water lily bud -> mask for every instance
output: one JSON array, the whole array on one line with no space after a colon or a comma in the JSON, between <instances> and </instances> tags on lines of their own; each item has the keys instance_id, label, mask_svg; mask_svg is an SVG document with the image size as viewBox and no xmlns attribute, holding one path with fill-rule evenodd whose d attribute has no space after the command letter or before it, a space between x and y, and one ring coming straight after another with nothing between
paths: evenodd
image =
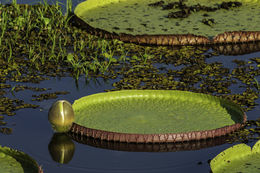
<instances>
[{"instance_id":1,"label":"water lily bud","mask_svg":"<svg viewBox=\"0 0 260 173\"><path fill-rule=\"evenodd\" d=\"M59 100L55 102L50 109L48 115L48 119L51 124L53 128L56 132L68 132L70 129L74 120L74 112L72 106L68 101L64 100Z\"/></svg>"}]
</instances>

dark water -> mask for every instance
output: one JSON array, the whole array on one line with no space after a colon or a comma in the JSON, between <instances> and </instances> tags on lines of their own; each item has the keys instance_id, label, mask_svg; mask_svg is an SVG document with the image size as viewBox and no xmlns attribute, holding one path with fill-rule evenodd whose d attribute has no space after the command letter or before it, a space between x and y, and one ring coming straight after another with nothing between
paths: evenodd
<instances>
[{"instance_id":1,"label":"dark water","mask_svg":"<svg viewBox=\"0 0 260 173\"><path fill-rule=\"evenodd\" d=\"M47 2L49 4L56 4L57 2L61 5L63 12L66 12L66 4L67 0L17 0L15 1L19 4L31 4L31 5L40 3L44 4L44 2ZM81 2L85 1L83 0L72 0L72 8L74 9L78 3L79 4ZM11 0L0 0L1 5L2 4L10 3L13 1Z\"/></svg>"},{"instance_id":2,"label":"dark water","mask_svg":"<svg viewBox=\"0 0 260 173\"><path fill-rule=\"evenodd\" d=\"M223 150L231 146L232 145L227 144L194 151L162 152L139 152L117 151L98 148L78 143L74 141L76 147L74 155L71 161L67 164L62 165L54 161L51 157L48 150L48 145L52 137L53 132L47 118L48 110L54 100L49 101L39 102L41 108L33 109L24 109L17 111L17 115L14 117L8 117L7 122L13 129L13 133L10 135L4 135L0 134L1 138L1 145L8 146L25 152L37 160L37 162L41 164L46 173L61 172L65 173L78 172L101 172L99 173L108 172L125 172L123 173L134 172L146 173L153 172L163 173L174 172L189 172L194 171L202 173L203 172L209 172L210 169L207 161L215 156ZM69 95L60 96L59 99L65 99L71 102L76 99L83 96L95 93L102 92L106 89L112 88L111 87L110 83L104 83L100 80L100 84L94 84L94 82L86 86L85 83L84 78L80 80L78 90L76 87L72 78L63 78L60 80L54 78L48 81L41 82L38 86L43 87L52 88L53 91L63 89L61 90L70 91ZM31 98L31 91L25 92L20 92L15 96L18 98L22 98L25 100ZM197 163L202 162L202 164Z\"/></svg>"},{"instance_id":3,"label":"dark water","mask_svg":"<svg viewBox=\"0 0 260 173\"><path fill-rule=\"evenodd\" d=\"M208 160L213 158L220 152L227 148L233 146L229 143L193 151L152 152L137 152L119 151L104 149L78 143L74 141L75 146L75 150L72 160L67 164L60 164L54 161L48 151L48 146L53 135L53 132L47 118L48 110L55 100L46 100L48 101L39 102L40 108L34 109L24 109L17 111L17 115L13 117L8 117L7 122L13 129L13 133L10 135L6 135L0 134L1 144L3 146L8 146L23 151L33 157L44 169L45 173L53 173L57 172L70 173L74 172L78 173L89 172L89 173L96 172L101 173L106 172L117 173L128 173L132 172L149 173L164 173L175 172L186 173L193 172L206 173L210 171ZM73 79L69 77L64 77L66 78L58 79L54 78L50 80L41 82L40 84L33 84L30 86L52 88L52 91L64 90L70 92L70 94L61 96L57 99L64 99L68 100L72 103L74 100L86 95L102 92L106 89L111 89L111 83L105 83L102 79L98 80L99 84L93 81L86 85L84 78L80 78L78 88L76 86ZM27 102L37 103L30 101L32 92L30 91L24 91L16 93L15 97L23 99ZM259 117L260 109L256 107L253 111L247 112L249 119L255 119Z\"/></svg>"},{"instance_id":4,"label":"dark water","mask_svg":"<svg viewBox=\"0 0 260 173\"><path fill-rule=\"evenodd\" d=\"M128 173L132 172L143 173L188 173L192 172L199 173L208 173L210 170L208 160L213 158L219 153L225 149L235 144L225 144L192 151L151 152L139 152L119 151L100 148L95 147L78 143L74 141L75 146L75 150L72 160L67 164L60 164L54 161L48 151L48 146L53 135L53 132L47 118L49 108L55 100L48 100L40 102L35 102L31 101L31 95L36 94L31 91L21 91L12 96L11 93L6 96L15 97L21 99L28 103L39 104L41 108L33 109L24 109L17 111L15 116L5 118L8 124L13 130L12 135L4 135L0 133L0 144L3 146L8 146L22 151L33 157L43 168L45 173L54 173L58 172L67 173L90 173L94 172L101 173ZM69 77L65 77L60 79L56 78L41 82L40 84L32 84L29 86L45 88L52 88L50 92L59 91L69 91L70 94L60 96L57 100L61 99L65 99L72 102L80 97L96 93L102 92L106 89L112 89L111 81L107 83L101 79L90 81L90 84L85 84L85 77L79 79L78 87L77 88L73 79ZM235 56L221 56L209 59L209 63L217 61L223 63L225 67L233 68L232 58L247 60L250 58L260 56L260 52L250 54ZM260 109L257 107L251 111L247 112L248 119L257 119L260 114ZM31 3L31 0L18 0L18 3ZM1 4L8 1L0 0ZM257 102L259 105L260 101L258 98ZM79 2L74 2L74 6ZM59 2L65 3L65 0ZM260 81L259 76L257 81Z\"/></svg>"}]
</instances>

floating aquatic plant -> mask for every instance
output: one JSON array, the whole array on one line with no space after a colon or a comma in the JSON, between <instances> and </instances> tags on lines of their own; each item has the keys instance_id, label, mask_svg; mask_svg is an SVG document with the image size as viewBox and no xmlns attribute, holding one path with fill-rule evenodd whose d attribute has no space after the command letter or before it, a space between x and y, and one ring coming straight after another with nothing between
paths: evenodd
<instances>
[{"instance_id":1,"label":"floating aquatic plant","mask_svg":"<svg viewBox=\"0 0 260 173\"><path fill-rule=\"evenodd\" d=\"M0 145L0 171L4 173L43 173L43 170L39 166L36 161L26 154L20 151L12 149L8 147L1 147Z\"/></svg>"},{"instance_id":2,"label":"floating aquatic plant","mask_svg":"<svg viewBox=\"0 0 260 173\"><path fill-rule=\"evenodd\" d=\"M96 94L89 96L83 97L75 101L72 108L69 103L62 101L54 103L49 112L49 121L58 132L65 132L70 130L71 132L100 139L104 139L109 141L132 142L141 142L145 143L150 142L174 142L195 140L218 137L239 129L246 120L246 117L240 107L226 100L208 95L181 91L153 90L123 90L113 92ZM196 122L200 122L200 126L196 126ZM75 112L75 121L73 118Z\"/></svg>"},{"instance_id":3,"label":"floating aquatic plant","mask_svg":"<svg viewBox=\"0 0 260 173\"><path fill-rule=\"evenodd\" d=\"M260 154L260 140L258 140L251 150L251 147L245 144L239 144L225 150L211 160L210 165L213 173L221 173L225 172L232 173L242 172L251 173L259 172L260 166L259 168Z\"/></svg>"},{"instance_id":4,"label":"floating aquatic plant","mask_svg":"<svg viewBox=\"0 0 260 173\"><path fill-rule=\"evenodd\" d=\"M106 0L102 1L92 0L88 0L77 5L74 12L77 17L74 19L78 21L78 26L88 29L90 33L107 38L116 38L124 41L145 44L168 45L184 45L226 43L247 42L260 40L260 29L258 23L260 23L259 13L260 7L259 1L246 1L242 0L234 1L225 1L221 0L213 1L202 0L196 1L189 0L185 1L181 0L169 1L168 0L162 1L155 0L143 1L130 1Z\"/></svg>"}]
</instances>

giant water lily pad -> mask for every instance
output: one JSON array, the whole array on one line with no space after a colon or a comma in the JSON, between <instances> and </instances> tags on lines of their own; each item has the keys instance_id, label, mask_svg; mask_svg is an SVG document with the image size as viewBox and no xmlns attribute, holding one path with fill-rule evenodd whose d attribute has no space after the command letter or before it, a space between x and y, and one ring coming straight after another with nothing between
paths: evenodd
<instances>
[{"instance_id":1,"label":"giant water lily pad","mask_svg":"<svg viewBox=\"0 0 260 173\"><path fill-rule=\"evenodd\" d=\"M20 151L14 150L8 147L1 147L0 145L0 172L7 173L43 173L42 169L40 168L39 167L35 160L34 161L31 157L24 153Z\"/></svg>"},{"instance_id":2,"label":"giant water lily pad","mask_svg":"<svg viewBox=\"0 0 260 173\"><path fill-rule=\"evenodd\" d=\"M230 42L243 42L260 40L260 0L182 0L97 0L88 0L81 3L76 7L74 12L79 19L84 21L89 31L95 34L109 38L117 38L126 41L141 43L169 45L200 44L204 44Z\"/></svg>"},{"instance_id":3,"label":"giant water lily pad","mask_svg":"<svg viewBox=\"0 0 260 173\"><path fill-rule=\"evenodd\" d=\"M225 150L218 155L212 160L211 159L210 165L213 173L224 173L222 172L235 173L239 172L242 173L254 173L259 172L260 168L260 140L253 146L252 150L251 147L245 144L239 144Z\"/></svg>"},{"instance_id":4,"label":"giant water lily pad","mask_svg":"<svg viewBox=\"0 0 260 173\"><path fill-rule=\"evenodd\" d=\"M232 132L241 127L241 125L246 119L245 115L240 107L226 100L208 95L183 91L171 90L172 91L162 90L124 90L97 94L83 97L75 101L72 106L75 114L75 120L71 130L74 132L97 138L116 141L133 142L172 142L194 140L202 139L219 136Z\"/></svg>"}]
</instances>

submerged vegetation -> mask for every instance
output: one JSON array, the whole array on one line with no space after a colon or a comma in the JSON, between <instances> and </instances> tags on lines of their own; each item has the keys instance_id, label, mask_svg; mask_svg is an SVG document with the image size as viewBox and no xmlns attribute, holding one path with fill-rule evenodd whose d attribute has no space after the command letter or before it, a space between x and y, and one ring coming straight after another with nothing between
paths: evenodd
<instances>
[{"instance_id":1,"label":"submerged vegetation","mask_svg":"<svg viewBox=\"0 0 260 173\"><path fill-rule=\"evenodd\" d=\"M36 101L41 101L45 99L56 98L58 94L68 94L64 91L60 92L48 92L52 89L30 87L25 83L38 83L53 77L73 76L77 85L78 77L85 76L87 83L90 78L116 79L113 85L113 90L130 89L150 89L183 90L220 96L229 99L243 107L247 111L252 110L256 105L256 101L259 97L259 71L260 58L256 57L246 60L233 60L234 68L226 67L220 62L211 62L210 60L220 54L221 50L213 49L209 52L207 47L201 47L183 46L181 47L145 46L126 43L116 40L105 40L89 34L88 31L75 27L72 20L71 5L68 0L68 6L66 15L62 14L61 8L58 3L54 5L41 4L35 5L19 5L14 0L12 4L0 5L0 115L0 126L3 133L10 134L12 129L8 129L8 125L4 121L4 115L14 115L16 110L24 108L34 108L38 107ZM25 103L22 99L9 97L8 93L14 94L22 90L31 90L38 94L32 95L32 103ZM229 51L236 51L237 47L233 47L229 50L225 50L225 54Z\"/></svg>"}]
</instances>

